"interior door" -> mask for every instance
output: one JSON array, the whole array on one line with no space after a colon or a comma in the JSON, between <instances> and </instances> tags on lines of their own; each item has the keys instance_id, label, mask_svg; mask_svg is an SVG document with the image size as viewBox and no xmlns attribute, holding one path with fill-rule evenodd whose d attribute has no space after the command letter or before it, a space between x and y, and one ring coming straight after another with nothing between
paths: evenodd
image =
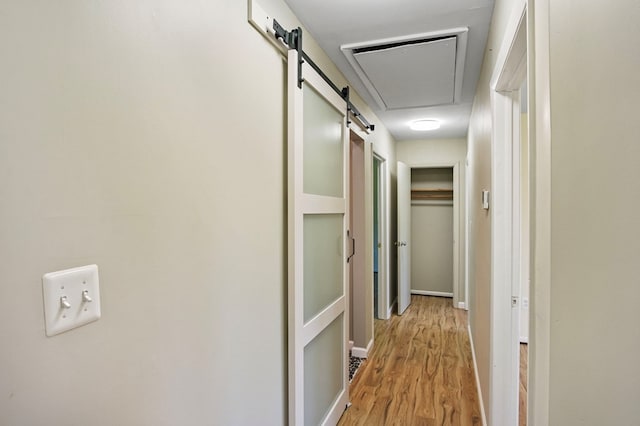
<instances>
[{"instance_id":1,"label":"interior door","mask_svg":"<svg viewBox=\"0 0 640 426\"><path fill-rule=\"evenodd\" d=\"M348 164L348 133L346 127L346 104L311 67L304 63L302 69L304 80L302 87L298 88L298 52L290 50L288 56L288 98L289 120L288 153L289 309L289 425L335 425L348 403L348 310L347 274L346 259L348 254L346 228L348 221L348 181L346 172Z\"/></svg>"},{"instance_id":2,"label":"interior door","mask_svg":"<svg viewBox=\"0 0 640 426\"><path fill-rule=\"evenodd\" d=\"M398 236L396 240L398 264L398 314L402 314L407 308L411 301L411 259L410 246L411 224L411 168L402 162L398 162L397 169L397 232Z\"/></svg>"}]
</instances>

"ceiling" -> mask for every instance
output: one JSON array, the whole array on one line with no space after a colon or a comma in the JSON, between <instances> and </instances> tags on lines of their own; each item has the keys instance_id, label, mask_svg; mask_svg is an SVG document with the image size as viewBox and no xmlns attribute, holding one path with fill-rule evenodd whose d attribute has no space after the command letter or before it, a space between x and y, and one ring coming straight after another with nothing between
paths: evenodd
<instances>
[{"instance_id":1,"label":"ceiling","mask_svg":"<svg viewBox=\"0 0 640 426\"><path fill-rule=\"evenodd\" d=\"M493 0L327 0L320 1L298 0L285 0L306 28L347 78L353 87L365 100L397 141L433 138L461 138L466 136L471 108L482 63L493 7ZM438 119L441 123L440 129L424 132L409 130L409 122L418 119Z\"/></svg>"}]
</instances>

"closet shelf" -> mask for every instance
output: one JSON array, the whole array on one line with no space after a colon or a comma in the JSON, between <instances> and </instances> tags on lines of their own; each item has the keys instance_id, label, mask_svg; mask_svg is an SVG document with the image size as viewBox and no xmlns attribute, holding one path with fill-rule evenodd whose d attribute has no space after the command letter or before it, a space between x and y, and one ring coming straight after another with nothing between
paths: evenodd
<instances>
[{"instance_id":1,"label":"closet shelf","mask_svg":"<svg viewBox=\"0 0 640 426\"><path fill-rule=\"evenodd\" d=\"M411 192L411 200L453 200L453 189L412 189Z\"/></svg>"}]
</instances>

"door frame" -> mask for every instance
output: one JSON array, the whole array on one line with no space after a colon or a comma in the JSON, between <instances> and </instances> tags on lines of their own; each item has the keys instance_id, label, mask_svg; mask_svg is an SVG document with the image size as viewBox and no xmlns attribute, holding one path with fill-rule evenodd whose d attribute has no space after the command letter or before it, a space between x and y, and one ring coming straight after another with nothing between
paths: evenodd
<instances>
[{"instance_id":1,"label":"door frame","mask_svg":"<svg viewBox=\"0 0 640 426\"><path fill-rule=\"evenodd\" d=\"M463 183L465 180L464 160L459 161L441 162L411 163L406 163L411 170L416 169L425 169L448 168L453 169L453 208L454 212L453 225L453 293L452 303L455 308L466 309L468 306L468 295L466 279L466 272L467 268L466 261L465 220L463 200L465 200L463 188Z\"/></svg>"},{"instance_id":2,"label":"door frame","mask_svg":"<svg viewBox=\"0 0 640 426\"><path fill-rule=\"evenodd\" d=\"M491 156L492 156L490 209L491 225L491 327L489 390L489 419L492 424L517 424L519 408L518 398L519 392L519 286L520 256L512 254L519 252L520 236L520 145L519 94L520 88L528 73L527 24L527 1L520 1L515 7L507 27L490 83L490 91L493 122Z\"/></svg>"},{"instance_id":3,"label":"door frame","mask_svg":"<svg viewBox=\"0 0 640 426\"><path fill-rule=\"evenodd\" d=\"M389 190L390 187L389 182L388 161L384 156L376 152L374 147L373 156L379 161L378 180L378 233L380 248L378 262L378 313L379 319L387 319L391 318L392 308L390 305L390 290L391 288L389 270L390 260L390 249L389 245L391 240L390 235L388 201L390 199Z\"/></svg>"},{"instance_id":4,"label":"door frame","mask_svg":"<svg viewBox=\"0 0 640 426\"><path fill-rule=\"evenodd\" d=\"M363 282L359 284L357 294L363 297L351 297L349 308L354 310L349 314L352 318L351 328L355 331L355 327L363 327L362 339L350 340L351 354L357 357L366 358L374 343L373 274L373 147L368 138L369 131L356 124L352 121L349 130L349 144L362 144L363 154L362 164L363 174L363 187L364 185L362 220L364 224L364 233L356 239L356 253L361 254L360 260L364 271L363 276ZM354 212L350 211L349 219L351 223ZM353 269L353 263L349 263L350 275ZM350 158L349 167L353 166L353 158ZM351 169L348 178L352 178ZM350 192L349 197L353 197Z\"/></svg>"}]
</instances>

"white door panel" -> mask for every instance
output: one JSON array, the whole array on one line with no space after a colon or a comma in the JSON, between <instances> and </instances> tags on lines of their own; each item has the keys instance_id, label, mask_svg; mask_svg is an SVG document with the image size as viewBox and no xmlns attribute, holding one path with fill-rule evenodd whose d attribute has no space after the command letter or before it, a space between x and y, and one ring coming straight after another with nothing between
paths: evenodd
<instances>
[{"instance_id":1,"label":"white door panel","mask_svg":"<svg viewBox=\"0 0 640 426\"><path fill-rule=\"evenodd\" d=\"M331 89L313 69L304 64L302 89L298 87L298 52L290 50L288 56L288 98L289 120L288 155L289 307L289 425L335 425L348 403L348 337L346 243L348 182L346 178L346 168L348 164L348 144L346 124L346 102Z\"/></svg>"}]
</instances>

